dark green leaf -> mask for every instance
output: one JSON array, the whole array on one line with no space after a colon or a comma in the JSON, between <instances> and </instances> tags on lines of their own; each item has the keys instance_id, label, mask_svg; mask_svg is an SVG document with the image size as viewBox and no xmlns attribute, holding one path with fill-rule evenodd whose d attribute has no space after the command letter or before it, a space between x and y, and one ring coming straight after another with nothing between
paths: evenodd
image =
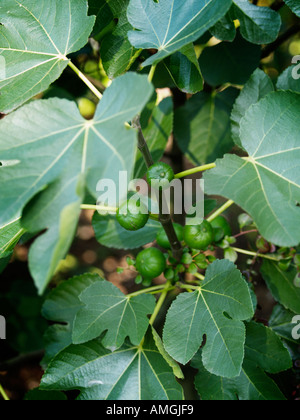
<instances>
[{"instance_id":1,"label":"dark green leaf","mask_svg":"<svg viewBox=\"0 0 300 420\"><path fill-rule=\"evenodd\" d=\"M95 26L93 31L95 35L101 34L113 27L112 23L113 23L115 15L118 9L117 8L120 4L125 3L123 2L127 0L88 0L89 10L89 15L93 15L96 16Z\"/></svg>"},{"instance_id":2,"label":"dark green leaf","mask_svg":"<svg viewBox=\"0 0 300 420\"><path fill-rule=\"evenodd\" d=\"M3 225L10 221L13 215L19 215L24 206L31 200L24 213L23 226L31 232L38 232L48 228L46 233L38 238L30 251L29 260L31 271L40 292L44 290L62 258L64 258L75 233L81 204L86 187L96 200L98 195L96 188L100 179L107 178L119 185L119 171L127 171L129 177L133 175L136 146L136 130L125 128L125 123L141 111L152 94L153 89L145 76L130 73L115 80L110 87L106 90L93 120L89 121L82 118L75 104L65 100L54 99L33 102L0 121L0 147L1 157L8 165L0 167L0 224ZM43 260L41 265L41 249Z\"/></svg>"},{"instance_id":3,"label":"dark green leaf","mask_svg":"<svg viewBox=\"0 0 300 420\"><path fill-rule=\"evenodd\" d=\"M258 66L260 61L261 51L260 47L252 44L246 41L238 34L234 42L223 42L215 46L205 48L199 59L200 67L205 81L212 86L216 86L228 83L242 85L246 83L252 73Z\"/></svg>"},{"instance_id":4,"label":"dark green leaf","mask_svg":"<svg viewBox=\"0 0 300 420\"><path fill-rule=\"evenodd\" d=\"M279 304L275 306L269 321L269 325L272 330L286 342L289 344L293 343L299 346L300 340L295 340L292 333L295 326L293 322L293 318L294 318L296 314L286 309Z\"/></svg>"},{"instance_id":5,"label":"dark green leaf","mask_svg":"<svg viewBox=\"0 0 300 420\"><path fill-rule=\"evenodd\" d=\"M244 356L245 330L242 320L248 319L253 316L253 309L248 287L241 274L233 263L227 260L213 262L207 270L205 279L199 289L192 293L182 293L172 305L168 312L163 337L164 347L173 358L181 363L186 364L198 350L202 343L205 334L206 340L203 352L203 362L206 369L214 374L231 378L240 374L242 364Z\"/></svg>"},{"instance_id":6,"label":"dark green leaf","mask_svg":"<svg viewBox=\"0 0 300 420\"><path fill-rule=\"evenodd\" d=\"M231 10L212 28L210 30L213 36L222 41L226 41L231 42L235 39L236 34L236 30L231 11L233 9L229 9Z\"/></svg>"},{"instance_id":7,"label":"dark green leaf","mask_svg":"<svg viewBox=\"0 0 300 420\"><path fill-rule=\"evenodd\" d=\"M259 7L250 3L248 0L233 0L234 6L233 11L235 18L239 20L241 28L241 33L245 39L254 44L267 44L276 40L278 36L281 26L281 18L278 13L268 7Z\"/></svg>"},{"instance_id":8,"label":"dark green leaf","mask_svg":"<svg viewBox=\"0 0 300 420\"><path fill-rule=\"evenodd\" d=\"M67 347L72 343L72 332L73 324L76 314L83 305L79 299L79 295L92 284L104 281L98 275L92 274L85 274L71 279L62 283L48 295L42 309L42 315L48 320L56 324L50 326L46 332L45 336L46 352L43 363L47 364L61 351Z\"/></svg>"},{"instance_id":9,"label":"dark green leaf","mask_svg":"<svg viewBox=\"0 0 300 420\"><path fill-rule=\"evenodd\" d=\"M154 296L145 294L132 297L128 297L121 292L117 287L108 282L102 282L93 284L82 292L79 297L84 306L77 312L74 324L72 338L74 344L80 344L91 340L98 337L105 331L107 331L102 341L104 347L114 350L121 347L125 340L128 336L132 344L137 345L140 343L148 328L150 322L146 315L151 315L155 306L155 300Z\"/></svg>"},{"instance_id":10,"label":"dark green leaf","mask_svg":"<svg viewBox=\"0 0 300 420\"><path fill-rule=\"evenodd\" d=\"M287 350L273 331L260 324L251 323L247 323L246 330L245 358L241 373L237 378L231 380L215 376L210 374L204 369L200 354L193 360L193 366L199 369L195 382L196 387L203 400L241 400L245 401L258 400L284 400L285 398L275 383L267 376L265 372L274 374L289 369L292 365L290 356Z\"/></svg>"},{"instance_id":11,"label":"dark green leaf","mask_svg":"<svg viewBox=\"0 0 300 420\"><path fill-rule=\"evenodd\" d=\"M182 107L175 111L175 121L174 134L179 147L189 160L197 166L206 163L214 162L216 158L221 157L232 148L233 144L230 131L230 116L233 104L237 96L238 92L236 89L230 88L221 93L214 95L204 92L202 92L194 96Z\"/></svg>"},{"instance_id":12,"label":"dark green leaf","mask_svg":"<svg viewBox=\"0 0 300 420\"><path fill-rule=\"evenodd\" d=\"M272 294L276 300L286 308L296 313L300 313L300 288L296 286L295 281L297 274L296 268L291 268L287 271L283 271L279 269L278 263L274 263L269 261L264 261L264 262L261 268L261 272Z\"/></svg>"},{"instance_id":13,"label":"dark green leaf","mask_svg":"<svg viewBox=\"0 0 300 420\"><path fill-rule=\"evenodd\" d=\"M40 351L44 348L43 335L47 327L47 322L40 316L43 299L39 297L31 279L27 279L25 275L21 275L20 264L12 277L11 286L5 284L5 293L0 295L0 307L1 315L5 316L6 320L7 344L19 354L25 354ZM1 343L1 352L4 346L2 347L3 340Z\"/></svg>"},{"instance_id":14,"label":"dark green leaf","mask_svg":"<svg viewBox=\"0 0 300 420\"><path fill-rule=\"evenodd\" d=\"M233 200L252 216L260 232L268 241L280 246L296 246L300 240L300 226L298 222L300 217L300 208L295 205L300 202L300 148L298 132L300 107L300 94L288 92L278 92L270 94L249 109L241 123L241 141L243 148L248 152L249 157L244 159L231 155L226 155L224 159L217 162L217 167L204 175L206 189L206 193L211 194L222 195Z\"/></svg>"},{"instance_id":15,"label":"dark green leaf","mask_svg":"<svg viewBox=\"0 0 300 420\"><path fill-rule=\"evenodd\" d=\"M277 83L277 89L282 90L289 90L300 93L300 66L299 62L300 60L298 60L298 64L288 67L279 77Z\"/></svg>"},{"instance_id":16,"label":"dark green leaf","mask_svg":"<svg viewBox=\"0 0 300 420\"><path fill-rule=\"evenodd\" d=\"M127 19L127 11L129 0L114 0L109 2L109 5L112 11L114 19L118 19L117 25L112 33L105 36L101 44L100 53L104 69L107 73L108 77L112 79L122 75L125 71L129 69L137 57L139 53L130 43L127 37L127 34L132 28Z\"/></svg>"},{"instance_id":17,"label":"dark green leaf","mask_svg":"<svg viewBox=\"0 0 300 420\"><path fill-rule=\"evenodd\" d=\"M8 255L10 256L0 259L0 274L2 273L9 263L11 259L11 255Z\"/></svg>"}]
</instances>

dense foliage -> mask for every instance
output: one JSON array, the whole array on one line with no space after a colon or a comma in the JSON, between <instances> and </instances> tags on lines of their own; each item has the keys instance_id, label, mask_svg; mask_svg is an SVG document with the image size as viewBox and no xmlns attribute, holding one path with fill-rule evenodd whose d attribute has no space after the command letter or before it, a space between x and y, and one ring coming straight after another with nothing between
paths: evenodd
<instances>
[{"instance_id":1,"label":"dense foliage","mask_svg":"<svg viewBox=\"0 0 300 420\"><path fill-rule=\"evenodd\" d=\"M186 397L207 400L281 400L294 398L299 378L299 334L295 320L300 311L300 67L293 51L300 53L300 8L298 0L159 0L6 0L0 3L0 271L4 279L17 262L16 251L21 244L28 250L28 266L36 291L15 274L0 296L0 314L7 318L8 347L24 355L44 348L42 364L44 372L39 388L27 395L26 399L64 399L75 395L82 400L181 400ZM116 270L120 275L127 270L135 273L134 290L126 294L99 271L66 269L70 279L58 277L76 237L83 211L94 211L91 222L97 242L115 256L116 249L127 255L127 266ZM205 220L184 226L185 217L162 214L162 202L165 198L165 183L202 173L205 185ZM139 178L162 181L162 188L139 204L145 214L135 214L131 199L136 189L126 187L122 205L99 203L99 182L109 179L120 189L124 183L121 173L127 173L128 181ZM264 294L277 303L267 319L260 319L258 300L262 299L255 286L255 278L260 275L264 282ZM148 213L146 204L159 196L157 209ZM186 383L192 374L195 394L188 393ZM8 397L0 384L1 396Z\"/></svg>"}]
</instances>

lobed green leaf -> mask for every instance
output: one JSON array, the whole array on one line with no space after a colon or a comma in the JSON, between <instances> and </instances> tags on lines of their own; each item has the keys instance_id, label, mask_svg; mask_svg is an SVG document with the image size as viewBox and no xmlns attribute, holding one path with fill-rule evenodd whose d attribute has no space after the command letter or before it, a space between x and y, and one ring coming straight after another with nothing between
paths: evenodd
<instances>
[{"instance_id":1,"label":"lobed green leaf","mask_svg":"<svg viewBox=\"0 0 300 420\"><path fill-rule=\"evenodd\" d=\"M266 400L270 401L277 400L285 400L284 396L276 384L265 372L274 374L289 369L292 365L290 356L286 348L284 347L279 338L272 330L262 325L253 322L246 324L246 331L245 358L240 375L233 379L224 378L213 375L206 371L203 365L200 353L193 361L193 367L200 369L195 380L196 387L200 395L203 400L240 400L245 401Z\"/></svg>"},{"instance_id":2,"label":"lobed green leaf","mask_svg":"<svg viewBox=\"0 0 300 420\"><path fill-rule=\"evenodd\" d=\"M249 157L244 159L237 156L227 155L221 160L217 162L217 167L204 175L207 194L221 195L233 200L252 216L260 232L268 241L280 246L294 246L300 243L300 227L298 222L300 215L300 210L297 205L300 201L300 146L298 132L298 124L300 108L300 94L289 92L276 92L270 94L249 109L241 122L241 145L248 153Z\"/></svg>"},{"instance_id":3,"label":"lobed green leaf","mask_svg":"<svg viewBox=\"0 0 300 420\"><path fill-rule=\"evenodd\" d=\"M1 158L6 162L6 166L0 166L0 224L5 224L24 209L22 225L31 232L37 233L48 228L45 234L39 237L31 249L29 257L30 268L38 289L42 293L55 271L61 259L65 257L76 231L80 208L86 189L97 199L97 186L100 179L107 178L119 185L119 171L127 171L129 181L133 175L136 146L136 130L125 128L125 124L141 111L152 94L153 89L145 76L130 73L115 80L105 93L96 111L94 119L89 121L82 118L75 104L66 100L56 99L35 101L13 113L0 122L0 148ZM41 265L40 249L44 249L43 261ZM5 141L10 135L10 142Z\"/></svg>"},{"instance_id":4,"label":"lobed green leaf","mask_svg":"<svg viewBox=\"0 0 300 420\"><path fill-rule=\"evenodd\" d=\"M128 36L131 44L137 48L148 49L156 49L159 51L144 62L144 67L155 64L199 38L221 18L225 15L231 4L231 0L222 0L221 3L214 0L187 0L183 3L182 0L166 0L159 2L155 2L152 0L130 0L127 14L129 22L137 30L129 32Z\"/></svg>"},{"instance_id":5,"label":"lobed green leaf","mask_svg":"<svg viewBox=\"0 0 300 420\"><path fill-rule=\"evenodd\" d=\"M244 356L245 330L244 325L241 321L251 318L254 313L248 286L236 266L227 260L213 262L207 270L205 279L197 291L190 293L182 293L172 305L168 312L164 329L163 340L165 348L170 355L180 363L185 364L192 358L199 349L206 336L205 344L203 350L203 364L208 371L216 375L232 378L240 374L242 364Z\"/></svg>"},{"instance_id":6,"label":"lobed green leaf","mask_svg":"<svg viewBox=\"0 0 300 420\"><path fill-rule=\"evenodd\" d=\"M104 347L114 350L119 348L123 345L126 338L128 337L133 345L138 345L144 337L149 325L149 320L146 315L152 315L155 305L155 298L151 295L140 295L132 297L128 297L121 292L117 287L107 281L93 284L82 292L79 297L84 306L77 312L73 328L72 339L74 344L80 344L94 339L98 337L105 331L107 331L102 341Z\"/></svg>"}]
</instances>

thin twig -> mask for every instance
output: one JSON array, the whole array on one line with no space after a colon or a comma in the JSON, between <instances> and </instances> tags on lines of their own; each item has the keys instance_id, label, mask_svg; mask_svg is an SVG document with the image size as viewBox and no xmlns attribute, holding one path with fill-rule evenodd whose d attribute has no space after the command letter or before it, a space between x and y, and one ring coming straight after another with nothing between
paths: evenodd
<instances>
[{"instance_id":1,"label":"thin twig","mask_svg":"<svg viewBox=\"0 0 300 420\"><path fill-rule=\"evenodd\" d=\"M294 35L296 35L299 31L300 33L300 24L298 23L289 28L287 31L277 38L278 39L274 42L265 47L262 51L261 58L262 59L266 58L275 51L285 42Z\"/></svg>"}]
</instances>

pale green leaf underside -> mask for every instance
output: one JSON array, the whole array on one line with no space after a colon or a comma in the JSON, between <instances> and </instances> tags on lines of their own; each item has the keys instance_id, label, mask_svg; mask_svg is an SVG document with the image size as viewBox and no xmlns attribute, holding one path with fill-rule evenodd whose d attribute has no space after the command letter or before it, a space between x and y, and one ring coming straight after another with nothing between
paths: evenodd
<instances>
[{"instance_id":1,"label":"pale green leaf underside","mask_svg":"<svg viewBox=\"0 0 300 420\"><path fill-rule=\"evenodd\" d=\"M196 40L201 36L220 19L225 15L231 4L231 0L222 0L222 2L214 0L174 0L165 0L156 3L152 0L131 0L129 6L127 13L129 22L137 30L129 32L128 36L131 44L137 48L150 49L159 49L155 55L144 62L144 66L155 64L190 43Z\"/></svg>"},{"instance_id":2,"label":"pale green leaf underside","mask_svg":"<svg viewBox=\"0 0 300 420\"><path fill-rule=\"evenodd\" d=\"M235 143L239 146L241 146L240 133L240 123L242 119L245 115L250 106L256 103L261 99L274 90L273 84L269 76L265 72L258 68L252 75L249 80L244 87L234 105L231 116L232 126L232 136Z\"/></svg>"},{"instance_id":3,"label":"pale green leaf underside","mask_svg":"<svg viewBox=\"0 0 300 420\"><path fill-rule=\"evenodd\" d=\"M199 353L193 361L193 367L200 369L195 380L196 387L200 395L203 400L240 400L244 401L259 400L285 400L285 398L274 381L266 375L265 371L273 374L291 368L291 359L287 350L273 331L260 324L251 323L247 323L246 328L246 332L245 357L240 375L236 378L230 379L218 377L207 372L203 366L200 354Z\"/></svg>"},{"instance_id":4,"label":"pale green leaf underside","mask_svg":"<svg viewBox=\"0 0 300 420\"><path fill-rule=\"evenodd\" d=\"M170 355L180 363L185 364L192 358L202 344L204 336L206 334L206 341L203 351L203 364L208 371L217 375L231 378L239 375L244 357L245 330L244 325L241 321L252 317L253 311L249 290L246 283L234 264L226 260L214 262L207 271L205 280L199 289L192 293L182 293L172 305L167 315L163 338L165 348ZM230 320L225 314L230 315Z\"/></svg>"},{"instance_id":5,"label":"pale green leaf underside","mask_svg":"<svg viewBox=\"0 0 300 420\"><path fill-rule=\"evenodd\" d=\"M67 55L80 49L86 43L94 25L95 18L87 16L87 0L41 0L37 1L31 0L6 0L0 8L0 54L5 60L5 74L0 83L1 94L0 99L0 112L6 112L11 111L45 89L58 78L68 63Z\"/></svg>"},{"instance_id":6,"label":"pale green leaf underside","mask_svg":"<svg viewBox=\"0 0 300 420\"><path fill-rule=\"evenodd\" d=\"M183 400L182 389L175 379L172 369L162 357L154 344L153 339L148 337L141 348L133 347L127 345L112 353L105 349L97 340L81 345L72 345L57 356L51 363L42 381L41 389L50 390L66 390L77 389L82 390L79 399L86 400Z\"/></svg>"},{"instance_id":7,"label":"pale green leaf underside","mask_svg":"<svg viewBox=\"0 0 300 420\"><path fill-rule=\"evenodd\" d=\"M102 343L105 347L113 350L119 348L123 345L128 336L132 344L137 345L140 343L148 328L150 322L146 315L151 315L155 306L155 298L151 295L141 295L129 298L125 295L115 286L108 282L101 282L92 285L81 293L79 297L84 306L80 309L75 318L73 330L73 344L80 344L91 340L98 337L105 331L107 331Z\"/></svg>"},{"instance_id":8,"label":"pale green leaf underside","mask_svg":"<svg viewBox=\"0 0 300 420\"><path fill-rule=\"evenodd\" d=\"M252 216L261 234L268 240L280 246L296 246L300 240L300 226L298 222L300 217L300 208L295 205L300 202L300 148L299 129L300 95L295 93L287 92L272 93L250 108L241 122L241 144L250 156L244 159L231 155L226 155L224 159L217 162L217 168L205 174L206 192L210 194L219 194L233 200Z\"/></svg>"},{"instance_id":9,"label":"pale green leaf underside","mask_svg":"<svg viewBox=\"0 0 300 420\"><path fill-rule=\"evenodd\" d=\"M32 102L2 120L0 124L0 155L6 166L0 166L0 224L4 224L20 213L26 204L34 197L25 214L24 223L30 232L38 232L46 228L50 228L46 234L38 238L39 244L47 247L45 258L50 255L50 261L43 265L39 263L40 254L37 248L30 260L39 271L33 276L41 291L43 290L61 258L65 256L67 239L75 230L84 187L88 188L91 194L97 199L97 184L102 178L107 178L119 185L119 171L127 171L129 180L133 173L136 144L136 130L126 128L125 123L131 119L142 110L154 90L145 76L130 73L115 80L111 86L107 89L92 121L87 121L82 118L75 103L59 99ZM62 239L57 247L58 238ZM9 144L6 137L10 138Z\"/></svg>"}]
</instances>

